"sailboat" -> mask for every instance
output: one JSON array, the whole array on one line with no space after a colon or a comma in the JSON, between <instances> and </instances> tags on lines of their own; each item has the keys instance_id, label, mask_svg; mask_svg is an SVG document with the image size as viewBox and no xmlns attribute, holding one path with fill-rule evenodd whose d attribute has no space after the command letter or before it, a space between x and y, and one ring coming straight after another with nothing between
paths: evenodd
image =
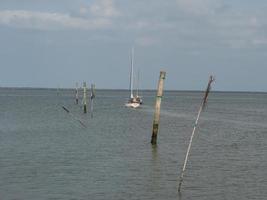
<instances>
[{"instance_id":1,"label":"sailboat","mask_svg":"<svg viewBox=\"0 0 267 200\"><path fill-rule=\"evenodd\" d=\"M134 61L134 48L132 48L131 61L130 79L130 95L128 101L125 105L127 107L134 108L138 108L142 103L142 99L138 94L138 88L136 94L134 97L133 90L133 75L134 71L133 73Z\"/></svg>"}]
</instances>

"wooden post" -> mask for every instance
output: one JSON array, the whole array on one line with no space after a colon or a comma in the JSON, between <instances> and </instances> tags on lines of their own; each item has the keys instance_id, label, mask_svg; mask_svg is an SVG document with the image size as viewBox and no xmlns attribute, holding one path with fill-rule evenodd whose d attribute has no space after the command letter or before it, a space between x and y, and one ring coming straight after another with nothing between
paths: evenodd
<instances>
[{"instance_id":1,"label":"wooden post","mask_svg":"<svg viewBox=\"0 0 267 200\"><path fill-rule=\"evenodd\" d=\"M211 85L214 80L215 80L213 76L210 76L207 88L205 92L205 94L200 107L196 119L193 129L190 139L188 147L186 154L184 163L180 177L178 189L179 194L180 193L184 175L186 167L188 160L189 155L192 143L195 132L196 129L198 124L201 113L205 107L207 103L207 99L210 91L211 89Z\"/></svg>"},{"instance_id":2,"label":"wooden post","mask_svg":"<svg viewBox=\"0 0 267 200\"><path fill-rule=\"evenodd\" d=\"M95 84L91 84L91 95L90 100L91 98L90 108L91 118L93 118L93 103L95 96Z\"/></svg>"},{"instance_id":3,"label":"wooden post","mask_svg":"<svg viewBox=\"0 0 267 200\"><path fill-rule=\"evenodd\" d=\"M87 91L86 86L86 82L83 82L83 89L84 91L83 98L84 112L85 113L87 113L87 109L86 96L86 89Z\"/></svg>"},{"instance_id":4,"label":"wooden post","mask_svg":"<svg viewBox=\"0 0 267 200\"><path fill-rule=\"evenodd\" d=\"M76 104L78 104L79 99L78 90L78 83L76 81L76 86L75 99Z\"/></svg>"},{"instance_id":5,"label":"wooden post","mask_svg":"<svg viewBox=\"0 0 267 200\"><path fill-rule=\"evenodd\" d=\"M159 125L160 114L160 110L161 102L163 94L163 85L166 74L166 72L162 71L161 70L158 84L157 97L156 95L155 111L153 123L152 135L151 140L151 144L154 145L157 143L157 136Z\"/></svg>"}]
</instances>

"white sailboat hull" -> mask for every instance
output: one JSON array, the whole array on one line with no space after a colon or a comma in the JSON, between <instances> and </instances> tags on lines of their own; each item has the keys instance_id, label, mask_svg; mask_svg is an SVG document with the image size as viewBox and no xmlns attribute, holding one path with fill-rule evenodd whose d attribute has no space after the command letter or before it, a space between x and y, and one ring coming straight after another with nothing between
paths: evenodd
<instances>
[{"instance_id":1,"label":"white sailboat hull","mask_svg":"<svg viewBox=\"0 0 267 200\"><path fill-rule=\"evenodd\" d=\"M140 105L140 103L126 103L125 106L131 108L138 108Z\"/></svg>"}]
</instances>

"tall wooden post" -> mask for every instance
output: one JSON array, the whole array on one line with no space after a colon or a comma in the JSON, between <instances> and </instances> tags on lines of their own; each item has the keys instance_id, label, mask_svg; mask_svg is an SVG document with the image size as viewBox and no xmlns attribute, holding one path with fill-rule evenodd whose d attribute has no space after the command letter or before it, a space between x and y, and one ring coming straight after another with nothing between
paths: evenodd
<instances>
[{"instance_id":1,"label":"tall wooden post","mask_svg":"<svg viewBox=\"0 0 267 200\"><path fill-rule=\"evenodd\" d=\"M78 88L78 83L76 81L76 86L75 99L76 104L78 104L79 99Z\"/></svg>"},{"instance_id":2,"label":"tall wooden post","mask_svg":"<svg viewBox=\"0 0 267 200\"><path fill-rule=\"evenodd\" d=\"M166 72L162 71L161 70L158 84L157 97L156 95L155 111L153 123L152 135L151 140L151 144L154 145L157 143L157 136L159 125L160 114L160 110L161 102L163 94L163 87L164 81L166 74Z\"/></svg>"},{"instance_id":3,"label":"tall wooden post","mask_svg":"<svg viewBox=\"0 0 267 200\"><path fill-rule=\"evenodd\" d=\"M87 109L86 96L86 89L87 91L86 86L86 82L83 82L83 91L84 89L83 95L83 99L84 113L87 113Z\"/></svg>"}]
</instances>

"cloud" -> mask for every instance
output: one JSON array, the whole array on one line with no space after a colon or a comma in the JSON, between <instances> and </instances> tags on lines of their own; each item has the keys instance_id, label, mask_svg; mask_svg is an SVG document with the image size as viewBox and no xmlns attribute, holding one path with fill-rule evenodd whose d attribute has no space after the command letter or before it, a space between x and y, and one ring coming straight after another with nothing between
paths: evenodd
<instances>
[{"instance_id":1,"label":"cloud","mask_svg":"<svg viewBox=\"0 0 267 200\"><path fill-rule=\"evenodd\" d=\"M179 9L186 13L190 14L199 15L206 15L213 14L218 10L223 7L223 4L221 0L176 0Z\"/></svg>"},{"instance_id":2,"label":"cloud","mask_svg":"<svg viewBox=\"0 0 267 200\"><path fill-rule=\"evenodd\" d=\"M88 10L86 6L81 6L79 12L81 15L84 15L88 13Z\"/></svg>"},{"instance_id":3,"label":"cloud","mask_svg":"<svg viewBox=\"0 0 267 200\"><path fill-rule=\"evenodd\" d=\"M257 38L252 41L252 44L257 45L267 45L267 37L265 38Z\"/></svg>"},{"instance_id":4,"label":"cloud","mask_svg":"<svg viewBox=\"0 0 267 200\"><path fill-rule=\"evenodd\" d=\"M248 48L258 46L262 46L266 45L266 31L267 29L264 16L254 14L252 16L246 13L243 12L239 13L227 13L227 15L223 15L215 18L211 20L213 26L217 36L219 40L223 43L231 47L236 48Z\"/></svg>"},{"instance_id":5,"label":"cloud","mask_svg":"<svg viewBox=\"0 0 267 200\"><path fill-rule=\"evenodd\" d=\"M266 43L265 37L267 28L265 22L266 14L261 12L263 9L258 8L254 9L247 6L240 6L238 7L230 2L225 3L223 0L176 0L179 15L183 20L178 19L175 23L179 24L179 29L175 30L182 36L185 36L185 41L187 37L192 39L196 45L198 44L203 46L202 42L207 43L216 48L224 47L229 48L248 48L260 46L263 47Z\"/></svg>"},{"instance_id":6,"label":"cloud","mask_svg":"<svg viewBox=\"0 0 267 200\"><path fill-rule=\"evenodd\" d=\"M175 45L179 48L183 47L187 47L192 49L197 47L220 48L238 47L247 48L260 46L261 47L267 46L266 41L267 24L265 21L266 16L264 9L256 7L255 10L248 6L239 7L235 4L227 4L222 0L178 0L170 1L158 0L136 1L127 2L124 0L92 0L91 3L74 3L73 10L66 8L64 13L20 10L0 10L0 25L5 25L13 27L43 30L90 30L94 31L98 37L106 37L116 41L135 41L138 45L149 46L157 44ZM96 30L112 30L110 31L98 31Z\"/></svg>"},{"instance_id":7,"label":"cloud","mask_svg":"<svg viewBox=\"0 0 267 200\"><path fill-rule=\"evenodd\" d=\"M80 14L84 15L89 14L93 15L93 16L109 18L114 17L116 17L120 15L120 12L115 8L114 1L112 0L96 0L92 5L88 6L81 6L80 9Z\"/></svg>"},{"instance_id":8,"label":"cloud","mask_svg":"<svg viewBox=\"0 0 267 200\"><path fill-rule=\"evenodd\" d=\"M137 38L135 42L139 45L142 46L151 46L159 43L159 42L156 38L148 36L145 36Z\"/></svg>"},{"instance_id":9,"label":"cloud","mask_svg":"<svg viewBox=\"0 0 267 200\"><path fill-rule=\"evenodd\" d=\"M99 18L86 19L84 18L70 16L69 14L56 13L44 12L33 11L17 10L5 10L0 12L0 24L15 27L28 28L44 30L50 30L73 29L79 29L86 30L101 29L109 27L111 25L111 21L108 19L99 17Z\"/></svg>"}]
</instances>

